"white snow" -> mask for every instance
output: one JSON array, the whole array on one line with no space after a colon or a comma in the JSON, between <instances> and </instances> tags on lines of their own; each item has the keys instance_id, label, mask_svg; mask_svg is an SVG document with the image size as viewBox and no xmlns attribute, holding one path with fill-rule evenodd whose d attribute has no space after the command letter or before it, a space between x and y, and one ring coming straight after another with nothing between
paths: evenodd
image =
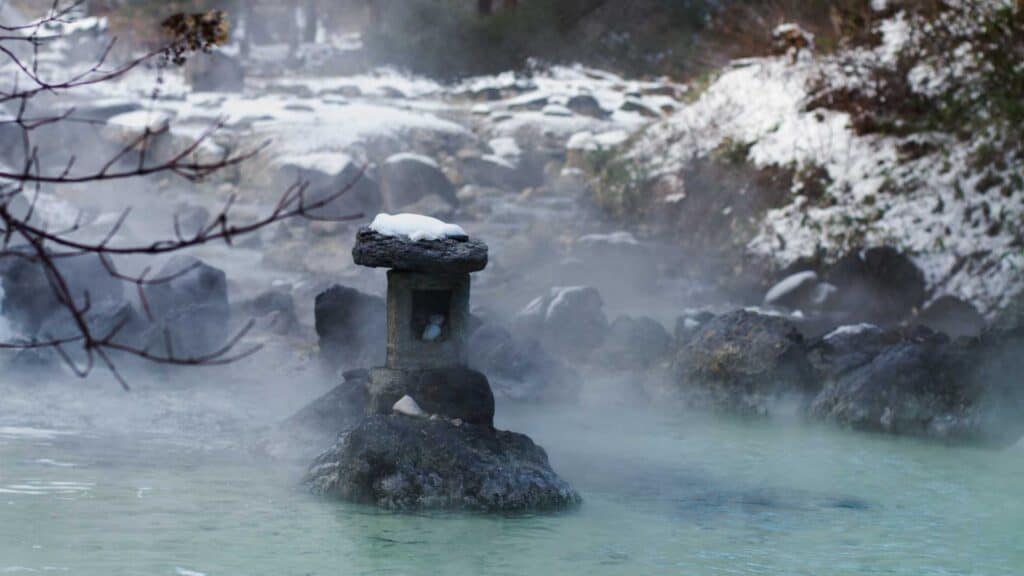
<instances>
[{"instance_id":1,"label":"white snow","mask_svg":"<svg viewBox=\"0 0 1024 576\"><path fill-rule=\"evenodd\" d=\"M849 325L838 327L824 337L825 341L833 340L839 337L856 335L869 332L881 332L882 330L878 327L872 324L862 323L863 324Z\"/></svg>"},{"instance_id":2,"label":"white snow","mask_svg":"<svg viewBox=\"0 0 1024 576\"><path fill-rule=\"evenodd\" d=\"M811 83L824 75L838 85L865 81L843 67L844 60L837 56L821 56L794 61L787 57L747 59L727 69L693 102L645 130L631 148L630 156L665 193L665 203L684 197L683 167L693 158L707 155L726 142L750 145L748 160L758 167L822 168L828 174L826 201L811 202L798 186L785 206L767 212L747 249L752 255L773 261L780 268L823 250L827 259L834 259L857 245L890 245L908 253L923 270L930 288L971 301L990 317L1024 290L1024 253L1014 247L1015 227L1007 224L1024 219L1024 204L995 192L984 195L972 193L981 176L970 173L970 159L975 142L945 139L940 135L919 135L914 138L936 138L941 150L912 160L899 158L898 147L904 141L894 136L858 135L852 130L849 114L825 109L806 110ZM908 39L908 26L902 14L881 24L882 45L871 50L861 49L845 56L876 62L889 62ZM991 232L985 214L999 215L1007 223L998 232ZM919 85L935 84L934 77L926 67L915 71ZM1009 182L1021 164L1009 161L1002 180Z\"/></svg>"},{"instance_id":3,"label":"white snow","mask_svg":"<svg viewBox=\"0 0 1024 576\"><path fill-rule=\"evenodd\" d=\"M545 314L545 320L549 321L558 314L558 309L575 296L580 295L591 290L588 286L571 286L569 287L556 287L552 288L551 293L553 297L547 307Z\"/></svg>"},{"instance_id":4,"label":"white snow","mask_svg":"<svg viewBox=\"0 0 1024 576\"><path fill-rule=\"evenodd\" d=\"M404 236L413 241L428 240L438 240L446 238L463 238L468 236L460 226L447 223L435 218L422 215L405 213L393 215L382 213L376 216L370 226L372 230L386 236Z\"/></svg>"},{"instance_id":5,"label":"white snow","mask_svg":"<svg viewBox=\"0 0 1024 576\"><path fill-rule=\"evenodd\" d=\"M152 132L154 132L166 129L175 116L174 113L162 110L139 110L137 111L120 114L110 118L107 123L108 125L127 130L133 133L140 133L147 128Z\"/></svg>"},{"instance_id":6,"label":"white snow","mask_svg":"<svg viewBox=\"0 0 1024 576\"><path fill-rule=\"evenodd\" d=\"M627 131L618 129L596 134L589 131L584 131L573 134L567 143L565 147L569 150L596 151L613 148L621 145L629 139L630 135Z\"/></svg>"},{"instance_id":7,"label":"white snow","mask_svg":"<svg viewBox=\"0 0 1024 576\"><path fill-rule=\"evenodd\" d=\"M512 161L517 160L521 154L521 150L514 138L510 137L501 137L490 140L488 144L495 156Z\"/></svg>"},{"instance_id":8,"label":"white snow","mask_svg":"<svg viewBox=\"0 0 1024 576\"><path fill-rule=\"evenodd\" d=\"M765 304L771 305L776 303L783 298L795 291L806 288L809 284L816 284L818 281L818 274L813 271L807 271L794 274L784 279L772 287L765 296L764 300Z\"/></svg>"},{"instance_id":9,"label":"white snow","mask_svg":"<svg viewBox=\"0 0 1024 576\"><path fill-rule=\"evenodd\" d=\"M425 155L412 153L400 153L390 156L385 160L385 164L392 164L409 161L428 165L436 169L440 169L440 167L435 160Z\"/></svg>"},{"instance_id":10,"label":"white snow","mask_svg":"<svg viewBox=\"0 0 1024 576\"><path fill-rule=\"evenodd\" d=\"M427 414L410 395L405 395L394 404L391 410L396 413L414 417L426 417Z\"/></svg>"},{"instance_id":11,"label":"white snow","mask_svg":"<svg viewBox=\"0 0 1024 576\"><path fill-rule=\"evenodd\" d=\"M582 236L578 239L578 243L583 244L600 244L625 246L635 246L640 244L633 234L627 231L617 231L609 234L590 234Z\"/></svg>"},{"instance_id":12,"label":"white snow","mask_svg":"<svg viewBox=\"0 0 1024 576\"><path fill-rule=\"evenodd\" d=\"M348 165L352 164L353 160L349 155L338 152L326 152L322 153L317 153L301 155L284 155L277 158L276 163L281 166L293 166L307 170L320 172L327 174L337 175L342 173Z\"/></svg>"}]
</instances>

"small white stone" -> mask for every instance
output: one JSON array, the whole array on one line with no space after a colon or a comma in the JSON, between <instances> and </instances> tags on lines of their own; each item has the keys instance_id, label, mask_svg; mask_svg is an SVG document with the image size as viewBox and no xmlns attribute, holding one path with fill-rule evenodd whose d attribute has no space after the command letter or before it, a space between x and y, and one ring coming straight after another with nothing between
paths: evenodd
<instances>
[{"instance_id":1,"label":"small white stone","mask_svg":"<svg viewBox=\"0 0 1024 576\"><path fill-rule=\"evenodd\" d=\"M451 421L452 424L457 427L461 427L463 423L462 419L456 418L452 420Z\"/></svg>"},{"instance_id":2,"label":"small white stone","mask_svg":"<svg viewBox=\"0 0 1024 576\"><path fill-rule=\"evenodd\" d=\"M402 414L415 417L427 417L427 413L420 407L412 397L405 395L393 405L392 409L394 413Z\"/></svg>"}]
</instances>

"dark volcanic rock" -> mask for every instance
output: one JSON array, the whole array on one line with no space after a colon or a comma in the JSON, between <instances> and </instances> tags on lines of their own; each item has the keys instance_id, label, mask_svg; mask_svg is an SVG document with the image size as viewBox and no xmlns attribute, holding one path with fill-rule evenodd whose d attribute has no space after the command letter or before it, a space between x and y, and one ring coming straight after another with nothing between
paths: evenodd
<instances>
[{"instance_id":1,"label":"dark volcanic rock","mask_svg":"<svg viewBox=\"0 0 1024 576\"><path fill-rule=\"evenodd\" d=\"M611 324L605 343L596 355L600 362L614 369L625 370L647 370L666 358L672 343L672 338L664 327L654 319L644 316L638 317L620 316Z\"/></svg>"},{"instance_id":2,"label":"dark volcanic rock","mask_svg":"<svg viewBox=\"0 0 1024 576\"><path fill-rule=\"evenodd\" d=\"M405 237L381 235L368 227L364 227L359 230L356 243L352 251L355 264L369 267L390 268L406 271L429 273L444 273L455 274L476 272L485 268L488 262L488 249L486 244L480 241L467 238L448 238L440 240L428 240L412 241Z\"/></svg>"},{"instance_id":3,"label":"dark volcanic rock","mask_svg":"<svg viewBox=\"0 0 1024 576\"><path fill-rule=\"evenodd\" d=\"M260 326L273 333L280 334L290 334L299 328L299 322L293 297L289 292L281 289L272 289L259 294L254 298L241 304L241 311L246 315L260 320Z\"/></svg>"},{"instance_id":4,"label":"dark volcanic rock","mask_svg":"<svg viewBox=\"0 0 1024 576\"><path fill-rule=\"evenodd\" d=\"M842 326L809 346L809 358L820 378L825 381L837 378L868 363L886 347L896 343L901 339L898 333L885 331L876 326L868 324Z\"/></svg>"},{"instance_id":5,"label":"dark volcanic rock","mask_svg":"<svg viewBox=\"0 0 1024 576\"><path fill-rule=\"evenodd\" d=\"M244 89L245 75L245 68L239 60L227 54L216 50L211 52L196 54L190 57L186 69L186 76L193 90L197 92L240 92Z\"/></svg>"},{"instance_id":6,"label":"dark volcanic rock","mask_svg":"<svg viewBox=\"0 0 1024 576\"><path fill-rule=\"evenodd\" d=\"M570 98L567 103L567 107L575 113L596 118L606 118L611 115L611 112L602 108L597 100L593 96L587 95L577 95Z\"/></svg>"},{"instance_id":7,"label":"dark volcanic rock","mask_svg":"<svg viewBox=\"0 0 1024 576\"><path fill-rule=\"evenodd\" d=\"M814 401L810 412L814 417L847 425L857 429L903 434L937 436L960 435L973 426L967 408L975 403L980 391L970 385L970 359L963 347L954 344L946 337L925 329L916 335L884 348L867 362L841 375L827 386Z\"/></svg>"},{"instance_id":8,"label":"dark volcanic rock","mask_svg":"<svg viewBox=\"0 0 1024 576\"><path fill-rule=\"evenodd\" d=\"M382 298L362 293L352 288L337 285L315 296L315 326L319 339L321 357L329 367L336 369L343 366L365 365L383 362L386 338L386 305Z\"/></svg>"},{"instance_id":9,"label":"dark volcanic rock","mask_svg":"<svg viewBox=\"0 0 1024 576\"><path fill-rule=\"evenodd\" d=\"M111 335L114 343L137 346L139 337L147 330L148 324L127 301L106 300L92 305L83 317L91 333L99 340ZM38 333L45 339L65 339L79 336L81 331L69 312L61 311L47 318Z\"/></svg>"},{"instance_id":10,"label":"dark volcanic rock","mask_svg":"<svg viewBox=\"0 0 1024 576\"><path fill-rule=\"evenodd\" d=\"M816 391L812 369L807 357L803 338L794 325L786 319L743 311L738 311L717 317L699 326L678 352L672 366L673 390L691 404L744 415L765 415L771 413L774 405L781 400L808 401Z\"/></svg>"},{"instance_id":11,"label":"dark volcanic rock","mask_svg":"<svg viewBox=\"0 0 1024 576\"><path fill-rule=\"evenodd\" d=\"M30 258L32 254L25 246L8 249L8 253L0 257L0 282L4 295L2 306L3 314L26 335L34 335L50 316L63 310L56 297L49 278L49 274L40 263ZM57 259L55 263L67 283L77 305L84 306L88 294L88 301L95 305L109 301L121 301L124 293L123 283L111 275L97 256L88 254L74 257Z\"/></svg>"},{"instance_id":12,"label":"dark volcanic rock","mask_svg":"<svg viewBox=\"0 0 1024 576\"><path fill-rule=\"evenodd\" d=\"M585 360L592 352L603 344L608 330L608 322L603 311L603 300L597 289L589 286L554 287L546 295L536 298L517 314L515 324L517 333L538 339L552 354L565 356L575 360Z\"/></svg>"},{"instance_id":13,"label":"dark volcanic rock","mask_svg":"<svg viewBox=\"0 0 1024 576\"><path fill-rule=\"evenodd\" d=\"M453 207L458 205L455 187L432 159L410 154L400 154L388 158L381 167L381 192L385 207L388 211L396 212L432 194L438 195Z\"/></svg>"},{"instance_id":14,"label":"dark volcanic rock","mask_svg":"<svg viewBox=\"0 0 1024 576\"><path fill-rule=\"evenodd\" d=\"M458 509L492 511L517 511L562 508L578 504L579 495L551 469L545 451L524 435L468 425L456 426L442 419L415 418L399 415L374 415L344 434L336 445L318 458L307 473L306 482L315 493L397 510L434 509Z\"/></svg>"},{"instance_id":15,"label":"dark volcanic rock","mask_svg":"<svg viewBox=\"0 0 1024 576\"><path fill-rule=\"evenodd\" d=\"M384 414L390 413L394 404L404 396L409 395L427 414L435 414L452 419L458 418L470 424L489 428L493 426L495 407L494 398L487 377L478 371L456 366L450 368L422 370L399 370L378 368L371 371L369 388L370 392L368 411Z\"/></svg>"},{"instance_id":16,"label":"dark volcanic rock","mask_svg":"<svg viewBox=\"0 0 1024 576\"><path fill-rule=\"evenodd\" d=\"M488 376L497 395L514 400L531 402L569 400L577 396L582 384L579 374L546 352L538 340L516 338L508 331L498 325L484 325L474 332L469 341L469 356L471 365Z\"/></svg>"},{"instance_id":17,"label":"dark volcanic rock","mask_svg":"<svg viewBox=\"0 0 1024 576\"><path fill-rule=\"evenodd\" d=\"M164 328L170 333L174 356L182 358L208 355L220 349L227 340L231 313L228 300L226 273L194 257L179 255L170 259L153 278L174 278L170 281L150 285L145 288L146 301L154 319L161 328L153 336L154 349L165 352Z\"/></svg>"},{"instance_id":18,"label":"dark volcanic rock","mask_svg":"<svg viewBox=\"0 0 1024 576\"><path fill-rule=\"evenodd\" d=\"M836 295L836 308L848 314L848 323L867 322L884 326L892 326L909 317L913 311L924 303L927 295L926 286L923 273L909 257L893 248L883 247L852 251L837 262L827 273L825 280L839 289Z\"/></svg>"},{"instance_id":19,"label":"dark volcanic rock","mask_svg":"<svg viewBox=\"0 0 1024 576\"><path fill-rule=\"evenodd\" d=\"M927 437L941 440L1005 445L1016 442L1024 432L1024 392L1018 384L1023 362L1017 360L1024 341L1000 336L981 341L965 339L954 340L920 326L907 332L863 333L856 348L838 356L846 360L842 363L833 363L824 389L813 402L810 413L813 418L837 423L861 430Z\"/></svg>"},{"instance_id":20,"label":"dark volcanic rock","mask_svg":"<svg viewBox=\"0 0 1024 576\"><path fill-rule=\"evenodd\" d=\"M282 163L274 176L274 185L283 189L302 181L306 186L303 198L310 216L325 219L338 219L363 214L374 214L380 211L382 204L380 187L377 180L365 169L344 155L338 155L336 163L321 159L311 162L305 159Z\"/></svg>"},{"instance_id":21,"label":"dark volcanic rock","mask_svg":"<svg viewBox=\"0 0 1024 576\"><path fill-rule=\"evenodd\" d=\"M942 296L925 306L923 310L913 319L913 324L925 326L933 330L946 334L952 338L957 338L962 336L973 337L978 337L985 331L986 321L973 305L958 298L950 296Z\"/></svg>"}]
</instances>

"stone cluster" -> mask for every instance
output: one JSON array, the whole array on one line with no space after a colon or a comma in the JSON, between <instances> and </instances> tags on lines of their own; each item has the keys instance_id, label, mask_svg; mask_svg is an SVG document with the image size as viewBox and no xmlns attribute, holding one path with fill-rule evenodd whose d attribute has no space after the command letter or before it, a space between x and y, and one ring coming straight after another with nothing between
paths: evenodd
<instances>
[{"instance_id":1,"label":"stone cluster","mask_svg":"<svg viewBox=\"0 0 1024 576\"><path fill-rule=\"evenodd\" d=\"M387 353L384 365L370 370L357 383L366 392L356 395L348 383L346 396L365 404L363 417L348 425L336 444L318 457L306 476L312 491L392 509L453 508L484 510L513 510L557 508L578 503L579 495L550 468L546 453L526 436L494 429L495 400L486 375L467 366L469 322L470 273L484 269L489 254L485 243L460 235L413 241L408 236L383 234L368 227L360 230L352 253L356 264L389 269L387 299Z\"/></svg>"}]
</instances>

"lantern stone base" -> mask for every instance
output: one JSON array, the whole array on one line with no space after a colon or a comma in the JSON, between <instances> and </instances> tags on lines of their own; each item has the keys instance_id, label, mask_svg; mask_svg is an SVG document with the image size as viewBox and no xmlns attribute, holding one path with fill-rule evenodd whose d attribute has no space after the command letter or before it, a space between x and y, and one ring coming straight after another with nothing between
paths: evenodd
<instances>
[{"instance_id":1,"label":"lantern stone base","mask_svg":"<svg viewBox=\"0 0 1024 576\"><path fill-rule=\"evenodd\" d=\"M404 396L411 396L424 411L451 419L459 419L474 425L492 428L495 409L493 393L485 374L463 367L450 367L441 369L411 370L376 368L371 370L367 388L368 392L367 413L372 414L390 414L395 403Z\"/></svg>"}]
</instances>

